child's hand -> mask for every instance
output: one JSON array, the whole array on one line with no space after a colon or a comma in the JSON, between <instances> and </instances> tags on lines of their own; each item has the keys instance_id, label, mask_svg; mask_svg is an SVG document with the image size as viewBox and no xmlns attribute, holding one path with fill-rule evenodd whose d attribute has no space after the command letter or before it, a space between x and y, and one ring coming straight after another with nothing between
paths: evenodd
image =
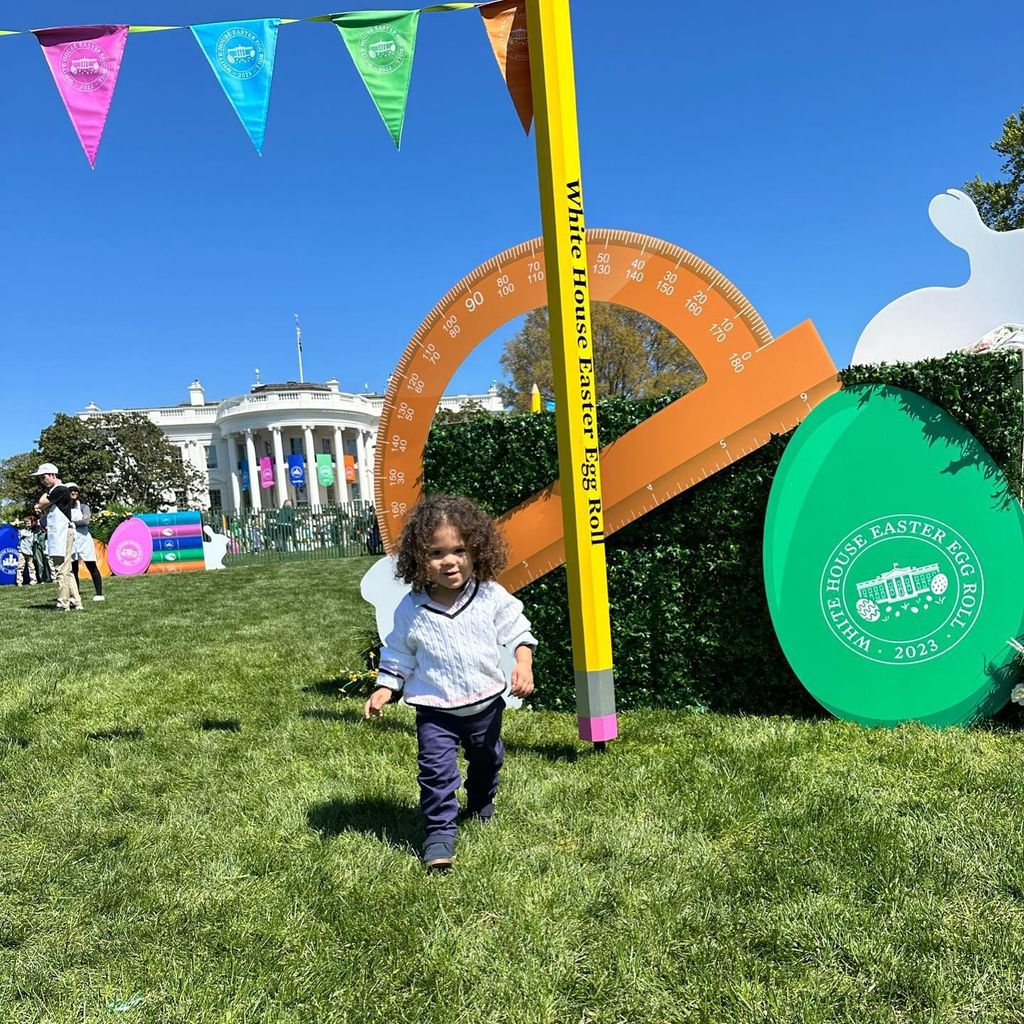
<instances>
[{"instance_id":1,"label":"child's hand","mask_svg":"<svg viewBox=\"0 0 1024 1024\"><path fill-rule=\"evenodd\" d=\"M372 717L381 717L384 706L391 700L392 695L392 691L385 687L378 687L369 697L364 706L364 718L368 720Z\"/></svg>"},{"instance_id":2,"label":"child's hand","mask_svg":"<svg viewBox=\"0 0 1024 1024\"><path fill-rule=\"evenodd\" d=\"M517 663L512 672L511 677L511 693L518 697L525 697L530 695L534 690L534 683L533 679L532 666Z\"/></svg>"},{"instance_id":3,"label":"child's hand","mask_svg":"<svg viewBox=\"0 0 1024 1024\"><path fill-rule=\"evenodd\" d=\"M533 656L532 648L526 644L522 644L514 651L515 663L511 676L511 694L518 697L528 697L534 690L533 674L532 670Z\"/></svg>"}]
</instances>

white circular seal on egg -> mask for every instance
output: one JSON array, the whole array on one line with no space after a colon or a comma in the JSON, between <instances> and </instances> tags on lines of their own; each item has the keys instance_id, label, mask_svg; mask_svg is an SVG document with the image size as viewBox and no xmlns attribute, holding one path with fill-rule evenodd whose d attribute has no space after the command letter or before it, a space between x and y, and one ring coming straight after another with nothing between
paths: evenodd
<instances>
[{"instance_id":1,"label":"white circular seal on egg","mask_svg":"<svg viewBox=\"0 0 1024 1024\"><path fill-rule=\"evenodd\" d=\"M984 596L984 578L980 562L969 540L948 524L929 516L907 513L877 517L848 532L831 552L823 568L819 585L821 613L837 641L858 655L882 664L905 665L932 660L946 654L970 632L980 613Z\"/></svg>"}]
</instances>

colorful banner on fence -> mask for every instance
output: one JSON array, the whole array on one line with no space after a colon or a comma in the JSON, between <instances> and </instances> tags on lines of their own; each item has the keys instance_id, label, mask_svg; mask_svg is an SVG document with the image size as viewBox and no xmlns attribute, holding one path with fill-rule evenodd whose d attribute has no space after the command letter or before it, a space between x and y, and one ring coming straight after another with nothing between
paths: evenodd
<instances>
[{"instance_id":1,"label":"colorful banner on fence","mask_svg":"<svg viewBox=\"0 0 1024 1024\"><path fill-rule=\"evenodd\" d=\"M350 483L355 481L356 477L355 464L355 460L353 456L349 455L344 455L344 468L345 480Z\"/></svg>"},{"instance_id":2,"label":"colorful banner on fence","mask_svg":"<svg viewBox=\"0 0 1024 1024\"><path fill-rule=\"evenodd\" d=\"M317 479L320 485L327 487L333 485L335 477L334 473L332 456L328 453L318 453L316 456L316 463Z\"/></svg>"},{"instance_id":3,"label":"colorful banner on fence","mask_svg":"<svg viewBox=\"0 0 1024 1024\"><path fill-rule=\"evenodd\" d=\"M102 25L58 28L35 31L53 77L91 166L95 168L95 161L120 68L128 31L127 25Z\"/></svg>"},{"instance_id":4,"label":"colorful banner on fence","mask_svg":"<svg viewBox=\"0 0 1024 1024\"><path fill-rule=\"evenodd\" d=\"M306 479L304 459L302 455L293 454L288 456L288 464L289 482L296 488L302 488L306 486Z\"/></svg>"},{"instance_id":5,"label":"colorful banner on fence","mask_svg":"<svg viewBox=\"0 0 1024 1024\"><path fill-rule=\"evenodd\" d=\"M224 91L250 137L258 153L262 156L280 19L251 20L190 26L192 31Z\"/></svg>"},{"instance_id":6,"label":"colorful banner on fence","mask_svg":"<svg viewBox=\"0 0 1024 1024\"><path fill-rule=\"evenodd\" d=\"M397 147L400 145L416 40L419 10L406 11L365 11L337 15L331 19L338 28L355 64Z\"/></svg>"},{"instance_id":7,"label":"colorful banner on fence","mask_svg":"<svg viewBox=\"0 0 1024 1024\"><path fill-rule=\"evenodd\" d=\"M520 0L501 0L479 8L496 59L525 132L529 133L533 115L533 106L525 3Z\"/></svg>"},{"instance_id":8,"label":"colorful banner on fence","mask_svg":"<svg viewBox=\"0 0 1024 1024\"><path fill-rule=\"evenodd\" d=\"M270 456L263 456L260 460L260 477L261 487L265 489L273 486L274 482L274 470L273 461Z\"/></svg>"}]
</instances>

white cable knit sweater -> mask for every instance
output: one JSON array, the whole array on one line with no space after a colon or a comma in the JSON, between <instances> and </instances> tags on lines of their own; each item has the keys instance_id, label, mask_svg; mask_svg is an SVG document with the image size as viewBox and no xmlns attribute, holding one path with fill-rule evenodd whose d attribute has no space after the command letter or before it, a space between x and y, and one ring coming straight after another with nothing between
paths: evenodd
<instances>
[{"instance_id":1,"label":"white cable knit sweater","mask_svg":"<svg viewBox=\"0 0 1024 1024\"><path fill-rule=\"evenodd\" d=\"M499 666L499 645L513 650L524 643L535 649L537 642L523 613L523 604L496 582L469 580L452 607L446 609L431 602L426 593L408 593L396 609L393 631L388 635L383 648L377 684L404 694L407 704L462 715L472 714L506 691L507 682Z\"/></svg>"}]
</instances>

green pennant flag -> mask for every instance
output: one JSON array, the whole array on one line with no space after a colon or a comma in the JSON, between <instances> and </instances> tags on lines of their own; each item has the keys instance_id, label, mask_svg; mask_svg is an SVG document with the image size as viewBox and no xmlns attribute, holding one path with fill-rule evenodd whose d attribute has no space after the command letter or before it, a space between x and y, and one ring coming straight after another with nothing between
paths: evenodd
<instances>
[{"instance_id":1,"label":"green pennant flag","mask_svg":"<svg viewBox=\"0 0 1024 1024\"><path fill-rule=\"evenodd\" d=\"M318 482L322 485L328 487L334 484L334 474L332 462L332 456L328 453L318 453L316 456L316 469Z\"/></svg>"},{"instance_id":2,"label":"green pennant flag","mask_svg":"<svg viewBox=\"0 0 1024 1024\"><path fill-rule=\"evenodd\" d=\"M400 145L417 32L419 10L407 11L366 11L341 14L331 19L338 28L355 64L397 147Z\"/></svg>"}]
</instances>

